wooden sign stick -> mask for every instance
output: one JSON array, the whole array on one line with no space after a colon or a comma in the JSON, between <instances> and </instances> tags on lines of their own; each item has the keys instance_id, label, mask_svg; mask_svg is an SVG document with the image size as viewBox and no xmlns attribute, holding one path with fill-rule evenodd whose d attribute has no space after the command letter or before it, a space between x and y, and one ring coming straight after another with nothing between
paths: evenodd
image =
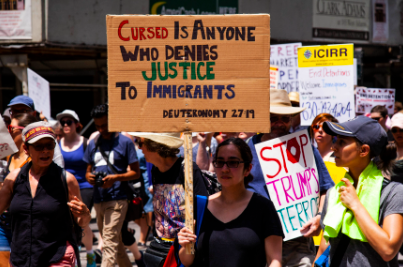
<instances>
[{"instance_id":1,"label":"wooden sign stick","mask_svg":"<svg viewBox=\"0 0 403 267\"><path fill-rule=\"evenodd\" d=\"M193 150L192 143L192 132L184 132L184 143L185 177L185 226L189 229L194 232L194 213L193 192L193 163L192 148ZM186 245L185 249L187 254L195 254L194 243L191 244Z\"/></svg>"}]
</instances>

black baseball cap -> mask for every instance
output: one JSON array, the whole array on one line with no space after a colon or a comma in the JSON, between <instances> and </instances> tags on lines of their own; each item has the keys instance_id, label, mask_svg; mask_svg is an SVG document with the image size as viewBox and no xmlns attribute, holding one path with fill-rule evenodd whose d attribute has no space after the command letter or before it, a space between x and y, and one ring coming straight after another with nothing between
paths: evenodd
<instances>
[{"instance_id":1,"label":"black baseball cap","mask_svg":"<svg viewBox=\"0 0 403 267\"><path fill-rule=\"evenodd\" d=\"M346 122L342 123L326 122L323 124L323 128L326 133L333 136L339 135L344 136L353 137L360 141L361 143L369 145L372 151L374 156L378 156L381 152L386 146L388 142L387 134L380 124L377 121L365 116L357 116L357 117Z\"/></svg>"}]
</instances>

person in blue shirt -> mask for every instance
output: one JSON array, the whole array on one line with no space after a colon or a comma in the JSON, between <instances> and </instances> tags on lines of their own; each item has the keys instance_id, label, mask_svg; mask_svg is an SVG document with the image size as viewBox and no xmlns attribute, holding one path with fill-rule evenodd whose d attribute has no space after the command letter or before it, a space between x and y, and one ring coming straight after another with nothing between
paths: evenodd
<instances>
[{"instance_id":1,"label":"person in blue shirt","mask_svg":"<svg viewBox=\"0 0 403 267\"><path fill-rule=\"evenodd\" d=\"M270 89L270 111L271 133L262 133L254 136L249 140L248 144L252 151L253 157L251 174L255 177L248 185L248 189L270 199L270 198L255 148L255 144L284 136L289 134L291 124L292 116L300 113L306 108L292 107L289 97L286 90ZM318 151L315 147L312 147L318 172L320 191L320 201L318 214L304 225L301 229L303 236L283 243L283 251L282 266L296 266L311 267L316 254L311 236L319 235L321 229L320 224L320 216L327 190L334 186L334 184Z\"/></svg>"},{"instance_id":2,"label":"person in blue shirt","mask_svg":"<svg viewBox=\"0 0 403 267\"><path fill-rule=\"evenodd\" d=\"M89 183L94 186L94 205L97 215L97 225L103 240L103 247L102 266L107 267L111 267L117 264L120 266L132 266L124 247L121 236L121 231L128 207L128 196L126 193L128 189L127 181L141 178L138 160L135 148L131 139L121 134L108 131L108 106L104 104L95 107L91 113L96 128L100 133L97 137L90 141L85 152L83 159L87 164L86 178ZM102 180L103 185L96 184L94 172L103 172L107 174ZM105 154L106 158L101 154Z\"/></svg>"}]
</instances>

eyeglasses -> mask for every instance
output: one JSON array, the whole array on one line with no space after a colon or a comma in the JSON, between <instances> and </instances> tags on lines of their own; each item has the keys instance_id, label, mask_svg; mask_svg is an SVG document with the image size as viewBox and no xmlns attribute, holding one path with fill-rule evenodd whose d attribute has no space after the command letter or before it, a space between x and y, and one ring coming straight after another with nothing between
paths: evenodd
<instances>
[{"instance_id":1,"label":"eyeglasses","mask_svg":"<svg viewBox=\"0 0 403 267\"><path fill-rule=\"evenodd\" d=\"M284 122L285 123L289 123L291 119L291 117L289 116L271 116L270 119L271 123L274 123L280 120Z\"/></svg>"},{"instance_id":2,"label":"eyeglasses","mask_svg":"<svg viewBox=\"0 0 403 267\"><path fill-rule=\"evenodd\" d=\"M64 126L66 124L68 125L66 126L71 126L73 122L72 120L64 120L60 121L61 125Z\"/></svg>"},{"instance_id":3,"label":"eyeglasses","mask_svg":"<svg viewBox=\"0 0 403 267\"><path fill-rule=\"evenodd\" d=\"M377 121L378 121L382 118L380 117L371 117L371 119L373 119Z\"/></svg>"},{"instance_id":4,"label":"eyeglasses","mask_svg":"<svg viewBox=\"0 0 403 267\"><path fill-rule=\"evenodd\" d=\"M238 167L240 163L244 163L244 161L234 160L225 161L219 160L214 160L213 162L213 166L216 168L223 168L225 164L226 166L227 164L228 168L238 168Z\"/></svg>"},{"instance_id":5,"label":"eyeglasses","mask_svg":"<svg viewBox=\"0 0 403 267\"><path fill-rule=\"evenodd\" d=\"M397 128L395 127L391 129L391 132L393 133L397 133L400 132L398 133L403 133L403 129Z\"/></svg>"},{"instance_id":6,"label":"eyeglasses","mask_svg":"<svg viewBox=\"0 0 403 267\"><path fill-rule=\"evenodd\" d=\"M54 149L56 144L55 142L52 142L50 143L38 145L33 144L29 146L32 146L35 150L41 152L39 151L44 151L45 147L48 150L52 150Z\"/></svg>"},{"instance_id":7,"label":"eyeglasses","mask_svg":"<svg viewBox=\"0 0 403 267\"><path fill-rule=\"evenodd\" d=\"M7 127L10 134L12 134L16 129L17 131L17 129L22 131L24 128L25 127L19 126L14 126L8 125Z\"/></svg>"},{"instance_id":8,"label":"eyeglasses","mask_svg":"<svg viewBox=\"0 0 403 267\"><path fill-rule=\"evenodd\" d=\"M320 129L324 129L323 128L321 124L315 124L317 125L313 125L312 128L314 132L318 132Z\"/></svg>"}]
</instances>

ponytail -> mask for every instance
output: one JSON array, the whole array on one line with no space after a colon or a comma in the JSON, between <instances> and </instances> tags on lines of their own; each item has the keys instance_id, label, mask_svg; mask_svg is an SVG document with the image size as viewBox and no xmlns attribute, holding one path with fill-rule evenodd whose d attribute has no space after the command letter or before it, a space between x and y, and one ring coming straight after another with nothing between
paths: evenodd
<instances>
[{"instance_id":1,"label":"ponytail","mask_svg":"<svg viewBox=\"0 0 403 267\"><path fill-rule=\"evenodd\" d=\"M390 174L391 171L394 164L394 162L397 157L397 148L395 143L394 142L390 142L383 148L376 163L379 169L383 171L385 173Z\"/></svg>"}]
</instances>

